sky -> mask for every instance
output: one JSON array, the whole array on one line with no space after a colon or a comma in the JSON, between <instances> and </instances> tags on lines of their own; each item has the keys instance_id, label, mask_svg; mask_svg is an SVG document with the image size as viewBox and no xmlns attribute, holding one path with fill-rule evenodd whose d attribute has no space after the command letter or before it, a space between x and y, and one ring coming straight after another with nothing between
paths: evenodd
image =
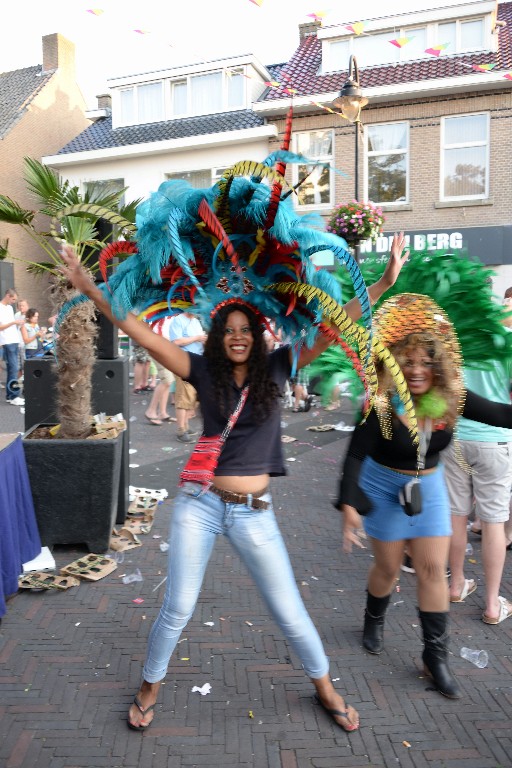
<instances>
[{"instance_id":1,"label":"sky","mask_svg":"<svg viewBox=\"0 0 512 768\"><path fill-rule=\"evenodd\" d=\"M312 20L308 14L322 15L323 25L361 21L399 12L446 6L441 0L386 0L362 0L358 3L349 3L342 0L220 0L56 0L19 0L13 3L3 0L0 16L2 35L0 50L0 73L43 63L41 37L47 34L61 33L75 44L77 79L90 110L96 107L96 96L106 92L108 78L154 71L183 64L214 60L226 56L253 53L265 64L281 63L289 59L299 42L298 25ZM463 0L449 0L450 5L462 4Z\"/></svg>"}]
</instances>

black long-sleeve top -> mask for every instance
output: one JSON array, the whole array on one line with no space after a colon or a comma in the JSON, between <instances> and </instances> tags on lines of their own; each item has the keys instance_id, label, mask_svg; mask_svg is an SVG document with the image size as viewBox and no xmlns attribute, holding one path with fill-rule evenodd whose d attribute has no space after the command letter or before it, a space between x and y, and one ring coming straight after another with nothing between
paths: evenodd
<instances>
[{"instance_id":1,"label":"black long-sleeve top","mask_svg":"<svg viewBox=\"0 0 512 768\"><path fill-rule=\"evenodd\" d=\"M386 439L382 434L376 412L373 408L365 423L357 426L353 433L343 466L337 505L346 504L355 507L362 515L370 510L369 500L359 486L359 477L363 460L368 456L381 465L392 469L414 471L417 467L417 448L413 443L407 427L397 417L392 421L392 439ZM494 426L512 428L512 406L491 401L468 390L461 415L467 418ZM433 468L438 465L440 452L448 446L453 436L453 430L444 428L433 431L425 458L425 469Z\"/></svg>"}]
</instances>

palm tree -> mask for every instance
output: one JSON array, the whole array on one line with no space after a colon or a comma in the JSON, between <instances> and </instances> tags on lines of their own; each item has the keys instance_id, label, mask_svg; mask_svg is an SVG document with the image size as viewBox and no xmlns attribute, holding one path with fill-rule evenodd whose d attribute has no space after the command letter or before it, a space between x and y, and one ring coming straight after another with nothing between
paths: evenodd
<instances>
[{"instance_id":1,"label":"palm tree","mask_svg":"<svg viewBox=\"0 0 512 768\"><path fill-rule=\"evenodd\" d=\"M77 291L64 279L59 270L61 262L59 252L62 241L72 245L83 264L94 274L99 268L98 255L106 245L106 238L101 239L97 226L102 219L116 228L116 233L129 241L134 232L135 210L139 200L124 206L120 204L125 189L109 191L101 185L91 185L83 195L48 167L36 160L26 157L24 176L29 194L38 202L38 210L27 210L10 198L0 194L0 221L18 226L34 240L44 253L48 260L37 262L19 258L27 264L27 270L36 275L46 275L50 278L52 299L57 311L78 296ZM60 327L56 345L57 387L58 391L57 404L60 427L58 436L62 438L82 439L91 433L91 386L97 334L94 305L90 302L78 302L66 315ZM8 244L7 240L0 242L0 260L9 255ZM38 226L36 222L41 215L48 226L46 230Z\"/></svg>"}]
</instances>

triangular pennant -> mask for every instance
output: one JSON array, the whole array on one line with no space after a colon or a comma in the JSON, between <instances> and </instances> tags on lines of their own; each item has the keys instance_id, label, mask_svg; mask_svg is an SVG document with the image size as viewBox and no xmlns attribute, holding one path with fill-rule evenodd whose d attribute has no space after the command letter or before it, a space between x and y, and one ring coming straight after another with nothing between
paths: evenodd
<instances>
[{"instance_id":1,"label":"triangular pennant","mask_svg":"<svg viewBox=\"0 0 512 768\"><path fill-rule=\"evenodd\" d=\"M414 39L413 37L402 37L394 39L393 39L389 41L391 44L399 48L401 48Z\"/></svg>"}]
</instances>

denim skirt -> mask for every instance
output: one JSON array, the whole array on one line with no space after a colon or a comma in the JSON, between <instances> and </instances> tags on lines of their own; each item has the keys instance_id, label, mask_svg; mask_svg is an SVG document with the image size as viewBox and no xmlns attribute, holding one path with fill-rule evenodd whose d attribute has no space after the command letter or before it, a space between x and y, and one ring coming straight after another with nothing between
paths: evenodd
<instances>
[{"instance_id":1,"label":"denim skirt","mask_svg":"<svg viewBox=\"0 0 512 768\"><path fill-rule=\"evenodd\" d=\"M367 535L381 541L397 541L420 537L451 536L451 517L449 501L442 464L438 465L434 471L421 477L422 512L412 517L407 516L398 499L399 490L412 479L412 475L406 475L381 465L367 456L363 464L359 484L371 502L372 508L368 514L362 518Z\"/></svg>"}]
</instances>

